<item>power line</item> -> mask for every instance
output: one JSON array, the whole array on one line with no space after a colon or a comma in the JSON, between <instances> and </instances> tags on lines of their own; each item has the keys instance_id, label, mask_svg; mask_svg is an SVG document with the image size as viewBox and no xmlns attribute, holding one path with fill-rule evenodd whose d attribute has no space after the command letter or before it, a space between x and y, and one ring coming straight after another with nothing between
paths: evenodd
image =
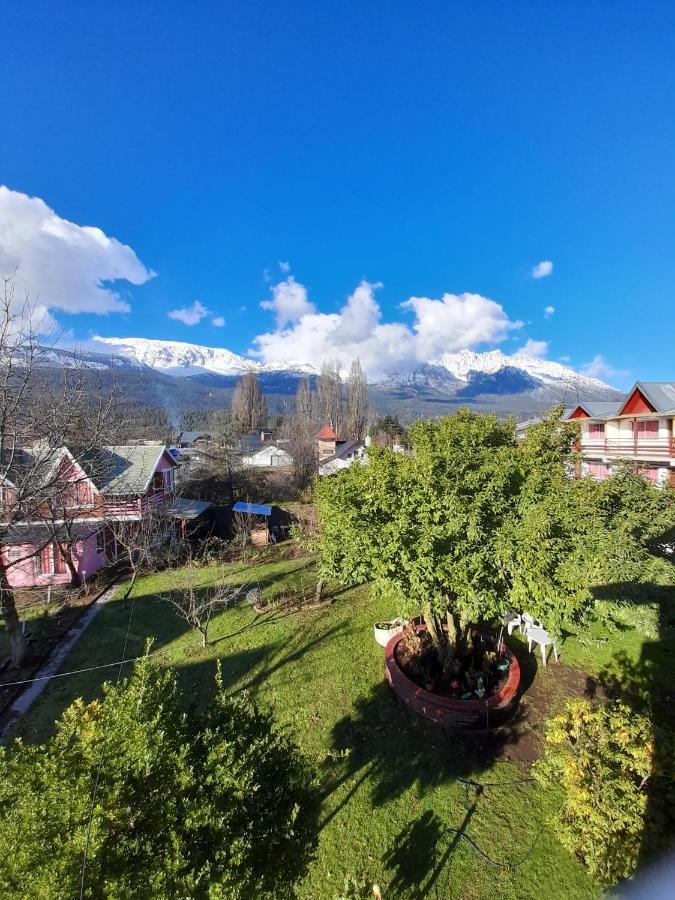
<instances>
[{"instance_id":1,"label":"power line","mask_svg":"<svg viewBox=\"0 0 675 900\"><path fill-rule=\"evenodd\" d=\"M110 663L58 673L28 679L9 682L0 682L0 689L7 687L29 684L39 681L51 680L51 679L109 668L137 661L148 657L152 657L163 654L165 650L159 650L152 653L144 654L140 656L120 660Z\"/></svg>"},{"instance_id":2,"label":"power line","mask_svg":"<svg viewBox=\"0 0 675 900\"><path fill-rule=\"evenodd\" d=\"M80 889L80 900L83 900L84 892L86 868L90 838L91 827L102 767L109 736L111 721L109 713L100 757L89 811L83 855ZM117 680L118 685L120 680L132 622L135 606L135 596L132 600L131 609L122 652L120 660L118 664L119 668Z\"/></svg>"}]
</instances>

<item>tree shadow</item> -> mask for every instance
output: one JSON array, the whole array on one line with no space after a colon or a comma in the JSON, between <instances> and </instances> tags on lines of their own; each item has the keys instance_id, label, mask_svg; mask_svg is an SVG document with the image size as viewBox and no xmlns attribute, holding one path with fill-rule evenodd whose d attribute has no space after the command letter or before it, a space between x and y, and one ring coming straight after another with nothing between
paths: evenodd
<instances>
[{"instance_id":1,"label":"tree shadow","mask_svg":"<svg viewBox=\"0 0 675 900\"><path fill-rule=\"evenodd\" d=\"M593 592L598 599L626 601L637 607L646 604L655 604L658 610L657 638L644 640L639 658L635 659L623 650L617 652L602 669L596 679L589 679L588 696L597 697L598 685L609 699L621 700L639 714L645 715L651 720L653 745L652 758L652 772L641 787L647 794L647 806L643 828L639 868L665 850L675 830L675 588L651 583L624 582L599 586Z\"/></svg>"}]
</instances>

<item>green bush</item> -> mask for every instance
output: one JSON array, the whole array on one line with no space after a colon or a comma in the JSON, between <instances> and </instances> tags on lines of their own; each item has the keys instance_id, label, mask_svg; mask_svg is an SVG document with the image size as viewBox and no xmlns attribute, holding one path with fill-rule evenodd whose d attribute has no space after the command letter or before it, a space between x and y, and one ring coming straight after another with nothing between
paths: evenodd
<instances>
[{"instance_id":1,"label":"green bush","mask_svg":"<svg viewBox=\"0 0 675 900\"><path fill-rule=\"evenodd\" d=\"M556 788L562 786L564 798L560 812L552 823L562 843L582 859L593 876L603 884L612 884L631 875L647 850L659 850L668 831L669 794L672 790L665 737L655 729L647 716L641 715L619 701L595 708L586 700L568 701L565 713L552 719L547 726L545 753L535 766L534 774L541 783Z\"/></svg>"},{"instance_id":2,"label":"green bush","mask_svg":"<svg viewBox=\"0 0 675 900\"><path fill-rule=\"evenodd\" d=\"M66 898L78 896L93 786L101 772L90 831L85 878L85 897L219 898L280 897L291 896L294 882L303 874L315 841L314 781L296 750L246 695L226 697L218 675L216 695L205 713L183 712L172 673L158 674L145 659L126 683L106 686L103 700L86 704L79 699L61 716L55 737L42 746L27 746L18 741L11 750L0 750L0 896Z\"/></svg>"}]
</instances>

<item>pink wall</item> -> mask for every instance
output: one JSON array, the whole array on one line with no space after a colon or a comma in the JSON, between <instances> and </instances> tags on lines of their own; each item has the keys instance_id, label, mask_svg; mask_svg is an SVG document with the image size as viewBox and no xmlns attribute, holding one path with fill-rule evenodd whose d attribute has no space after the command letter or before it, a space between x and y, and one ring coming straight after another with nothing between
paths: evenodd
<instances>
[{"instance_id":1,"label":"pink wall","mask_svg":"<svg viewBox=\"0 0 675 900\"><path fill-rule=\"evenodd\" d=\"M10 566L7 571L8 581L11 587L26 588L69 583L71 579L70 570L62 574L37 574L36 561L35 556ZM83 571L88 579L106 564L105 554L97 552L96 533L78 542L73 547L73 560L81 582L83 578ZM30 552L32 545L26 544L19 546L5 547L2 552L5 563L12 562L7 553L19 549L21 557Z\"/></svg>"}]
</instances>

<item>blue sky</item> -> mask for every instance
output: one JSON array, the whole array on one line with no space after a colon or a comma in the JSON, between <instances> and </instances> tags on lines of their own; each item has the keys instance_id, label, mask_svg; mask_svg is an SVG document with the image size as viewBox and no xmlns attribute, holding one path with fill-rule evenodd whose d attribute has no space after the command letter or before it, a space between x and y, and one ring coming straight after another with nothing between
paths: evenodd
<instances>
[{"instance_id":1,"label":"blue sky","mask_svg":"<svg viewBox=\"0 0 675 900\"><path fill-rule=\"evenodd\" d=\"M39 241L45 213L9 194L0 208L0 261L15 260L56 320L84 340L92 334L187 340L246 352L259 335L258 351L291 354L338 324L348 347L357 329L404 323L376 335L392 359L416 326L428 336L401 355L454 348L465 337L477 350L497 346L510 353L530 340L536 351L581 367L601 356L593 371L615 384L675 378L672 314L675 283L675 8L671 4L599 3L258 3L2 3L3 48L0 69L4 129L0 147L0 181L12 191L38 198L62 220L103 230L103 238L74 230L62 257ZM208 312L193 326L167 315L197 302ZM137 282L116 281L117 302L90 284L117 275ZM531 278L532 267L546 259L554 264L550 276ZM313 328L297 331L301 313L317 319ZM410 303L410 297L438 301L439 306ZM81 278L72 275L74 244ZM105 243L114 237L130 250Z\"/></svg>"}]
</instances>

